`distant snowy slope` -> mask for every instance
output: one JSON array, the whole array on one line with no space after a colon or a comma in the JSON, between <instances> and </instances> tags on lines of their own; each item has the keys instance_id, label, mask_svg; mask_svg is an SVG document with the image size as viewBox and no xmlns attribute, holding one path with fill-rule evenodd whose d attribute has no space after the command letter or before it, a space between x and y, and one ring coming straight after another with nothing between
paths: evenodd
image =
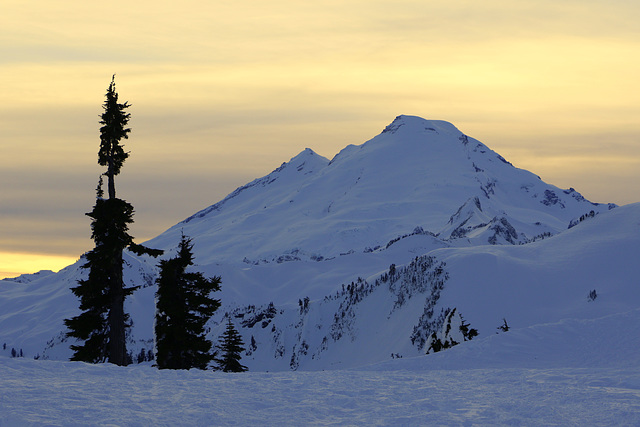
<instances>
[{"instance_id":1,"label":"distant snowy slope","mask_svg":"<svg viewBox=\"0 0 640 427\"><path fill-rule=\"evenodd\" d=\"M621 207L590 219L556 236L525 245L514 245L435 249L407 264L393 266L387 271L358 279L324 298L299 306L275 305L270 314L265 306L238 310L232 313L246 338L257 343L246 363L258 369L276 370L288 367L299 369L329 369L360 366L395 357L415 356L427 352L430 335L445 328L445 315L454 309L479 333L479 340L495 334L505 318L512 331L568 319L596 319L640 308L640 266L637 261L640 250L640 203ZM257 325L251 319L265 319ZM595 299L589 297L595 289Z\"/></svg>"},{"instance_id":2,"label":"distant snowy slope","mask_svg":"<svg viewBox=\"0 0 640 427\"><path fill-rule=\"evenodd\" d=\"M399 370L414 371L433 370L510 369L608 368L625 369L640 369L640 336L637 332L640 328L640 308L593 319L568 319L553 323L548 323L514 329L506 333L491 334L441 352L430 355L391 360L358 368L363 371L384 371Z\"/></svg>"},{"instance_id":3,"label":"distant snowy slope","mask_svg":"<svg viewBox=\"0 0 640 427\"><path fill-rule=\"evenodd\" d=\"M75 281L79 274L77 264L66 268L55 274L33 280L22 280L16 281L4 280L0 281L0 346L0 355L10 356L12 348L18 352L22 350L26 357L34 357L42 353L45 348L64 328L62 319L71 316L76 310L77 300L71 292L70 287L76 286Z\"/></svg>"},{"instance_id":4,"label":"distant snowy slope","mask_svg":"<svg viewBox=\"0 0 640 427\"><path fill-rule=\"evenodd\" d=\"M80 268L86 262L83 257L75 263L54 274L46 274L21 276L18 281L7 279L0 281L0 356L11 354L11 349L22 350L26 357L61 359L68 359L72 354L69 348L70 343L64 337L66 330L64 319L74 316L78 313L78 299L71 291L79 279L86 278L87 270ZM154 312L153 299L154 286L151 292L152 277L156 274L154 269L131 254L125 251L124 263L125 286L140 286L141 288L125 301L126 309L132 316L146 337L151 332Z\"/></svg>"},{"instance_id":5,"label":"distant snowy slope","mask_svg":"<svg viewBox=\"0 0 640 427\"><path fill-rule=\"evenodd\" d=\"M534 243L518 246L484 246L465 248L436 250L431 254L446 263L451 275L441 303L458 307L468 320L482 330L495 329L505 317L511 326L518 327L557 321L567 318L593 318L640 308L640 203L618 207L607 213L591 218L560 234ZM597 299L588 301L589 292L596 290Z\"/></svg>"}]
</instances>

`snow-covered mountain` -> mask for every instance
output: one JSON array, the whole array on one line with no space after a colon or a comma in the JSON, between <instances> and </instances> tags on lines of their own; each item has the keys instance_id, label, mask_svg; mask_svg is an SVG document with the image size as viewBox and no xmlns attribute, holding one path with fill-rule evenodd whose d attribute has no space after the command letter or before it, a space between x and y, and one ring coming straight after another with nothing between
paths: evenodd
<instances>
[{"instance_id":1,"label":"snow-covered mountain","mask_svg":"<svg viewBox=\"0 0 640 427\"><path fill-rule=\"evenodd\" d=\"M349 145L329 161L308 148L268 175L239 188L221 201L195 214L148 243L153 246L168 247L174 244L181 232L197 237L200 248L198 255L201 263L244 260L249 263L279 262L296 259L321 260L352 252L361 252L381 247L397 237L422 229L455 246L476 244L523 243L545 234L554 234L567 228L569 221L591 211L598 213L608 210L611 206L590 203L573 189L563 190L543 182L530 172L515 168L502 157L478 141L465 135L449 123L408 116L399 116L378 136L359 146Z\"/></svg>"},{"instance_id":2,"label":"snow-covered mountain","mask_svg":"<svg viewBox=\"0 0 640 427\"><path fill-rule=\"evenodd\" d=\"M192 236L198 269L208 275L222 275L222 308L210 323L212 339L220 333L223 316L231 316L244 338L247 350L242 362L252 370L329 369L358 366L426 353L433 332L444 338L448 321L467 322L480 333L474 340L487 339L505 319L513 330L569 319L593 319L640 308L638 255L640 251L640 204L620 206L592 203L572 189L562 190L507 162L504 158L448 123L400 115L379 135L361 145L349 145L330 161L307 149L266 176L241 187L221 201L197 213L148 242L147 246L164 249L170 257L182 233ZM58 273L0 281L0 341L7 344L4 353L17 348L29 357L64 359L70 356L62 320L76 314L78 302L68 289L84 274L80 261ZM126 255L125 277L129 284L143 285L125 303L134 323L128 345L135 358L152 350L153 299L157 260Z\"/></svg>"}]
</instances>

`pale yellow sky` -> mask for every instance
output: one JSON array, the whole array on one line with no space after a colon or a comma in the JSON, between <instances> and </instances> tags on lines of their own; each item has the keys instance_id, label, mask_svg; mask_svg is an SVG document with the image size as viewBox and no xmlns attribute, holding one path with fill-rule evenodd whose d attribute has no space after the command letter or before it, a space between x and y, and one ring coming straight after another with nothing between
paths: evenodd
<instances>
[{"instance_id":1,"label":"pale yellow sky","mask_svg":"<svg viewBox=\"0 0 640 427\"><path fill-rule=\"evenodd\" d=\"M117 183L120 194L137 209L132 233L140 241L148 239L254 178L262 176L307 147L329 158L348 144L359 144L376 135L400 113L445 120L502 154L517 167L528 169L560 188L574 187L592 201L623 204L640 201L640 6L636 0L558 1L491 0L483 2L356 0L313 2L290 1L182 2L151 1L94 3L4 0L0 24L0 278L41 269L57 269L91 248L89 220L83 214L91 209L97 177L98 117L110 77L114 72L121 99L130 101L132 136L125 146L132 152Z\"/></svg>"}]
</instances>

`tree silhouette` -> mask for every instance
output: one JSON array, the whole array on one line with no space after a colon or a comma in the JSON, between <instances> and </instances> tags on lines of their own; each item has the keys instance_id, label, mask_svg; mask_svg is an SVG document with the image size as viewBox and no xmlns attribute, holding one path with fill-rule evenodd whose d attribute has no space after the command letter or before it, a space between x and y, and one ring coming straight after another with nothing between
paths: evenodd
<instances>
[{"instance_id":1,"label":"tree silhouette","mask_svg":"<svg viewBox=\"0 0 640 427\"><path fill-rule=\"evenodd\" d=\"M190 239L182 235L178 248L177 257L160 261L160 274L157 280L155 333L156 341L156 365L161 369L206 369L215 356L211 352L213 344L206 337L205 324L220 306L220 301L209 296L212 292L220 290L220 277L205 278L201 272L188 272L187 268L193 264L192 244Z\"/></svg>"},{"instance_id":2,"label":"tree silhouette","mask_svg":"<svg viewBox=\"0 0 640 427\"><path fill-rule=\"evenodd\" d=\"M118 95L115 90L114 76L108 88L101 118L100 137L101 141L97 163L108 168L104 174L108 179L108 199L104 199L102 175L96 190L96 203L92 211L86 214L91 218L92 238L95 244L94 249L85 254L86 263L81 267L89 269L88 279L78 280L78 285L71 290L80 300L81 314L70 319L65 319L65 324L69 330L66 335L85 342L80 345L70 345L74 353L71 360L97 363L106 361L119 365L129 364L125 341L126 329L129 325L129 317L124 311L124 301L137 287L125 288L123 281L123 251L127 248L138 255L145 254L158 257L163 251L146 248L133 242L133 237L128 234L129 224L133 223L133 206L124 200L116 198L114 177L118 174L128 155L119 141L123 138L127 138L130 130L127 126L130 116L125 110L129 107L128 103L118 103Z\"/></svg>"},{"instance_id":3,"label":"tree silhouette","mask_svg":"<svg viewBox=\"0 0 640 427\"><path fill-rule=\"evenodd\" d=\"M230 318L228 318L226 330L221 337L218 347L222 355L219 359L217 359L219 369L225 372L243 372L248 370L248 368L240 363L241 357L241 352L245 350L243 346L244 344L241 336L235 328Z\"/></svg>"}]
</instances>

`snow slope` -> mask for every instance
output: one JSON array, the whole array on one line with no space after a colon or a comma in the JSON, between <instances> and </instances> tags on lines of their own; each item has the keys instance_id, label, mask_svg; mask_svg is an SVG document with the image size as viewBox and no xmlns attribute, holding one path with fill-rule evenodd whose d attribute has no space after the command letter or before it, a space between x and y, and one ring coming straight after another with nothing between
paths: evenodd
<instances>
[{"instance_id":1,"label":"snow slope","mask_svg":"<svg viewBox=\"0 0 640 427\"><path fill-rule=\"evenodd\" d=\"M505 318L512 330L566 320L596 319L640 308L640 266L637 261L640 250L640 204L632 204L597 216L553 237L525 245L484 246L436 249L404 265L396 265L394 275L389 271L367 276L321 300L311 300L307 307L276 305L273 316L265 319L266 308L239 310L232 313L248 340L252 336L258 347L246 360L248 365L260 369L276 370L288 367L299 369L329 369L360 366L397 356L416 356L428 350L428 337L443 326L444 314L454 308L484 337L494 334ZM254 325L251 320L262 315L262 324ZM594 289L597 297L590 302L589 295Z\"/></svg>"},{"instance_id":2,"label":"snow slope","mask_svg":"<svg viewBox=\"0 0 640 427\"><path fill-rule=\"evenodd\" d=\"M435 250L432 255L444 261L452 272L447 294L443 296L442 304L454 304L464 313L468 321L482 329L490 329L499 325L502 318L518 320L509 324L516 327L559 321L563 319L576 319L595 318L640 308L640 203L624 206L582 222L578 225L555 236L530 244L519 246L501 246ZM593 302L587 299L593 289L598 297Z\"/></svg>"},{"instance_id":3,"label":"snow slope","mask_svg":"<svg viewBox=\"0 0 640 427\"><path fill-rule=\"evenodd\" d=\"M306 425L310 424L367 425L549 425L631 426L640 424L640 370L637 350L640 312L636 310L598 320L569 321L523 329L473 341L434 355L394 360L359 370L229 374L207 371L159 371L148 366L121 367L78 363L0 358L0 426L55 425L131 425Z\"/></svg>"}]
</instances>

